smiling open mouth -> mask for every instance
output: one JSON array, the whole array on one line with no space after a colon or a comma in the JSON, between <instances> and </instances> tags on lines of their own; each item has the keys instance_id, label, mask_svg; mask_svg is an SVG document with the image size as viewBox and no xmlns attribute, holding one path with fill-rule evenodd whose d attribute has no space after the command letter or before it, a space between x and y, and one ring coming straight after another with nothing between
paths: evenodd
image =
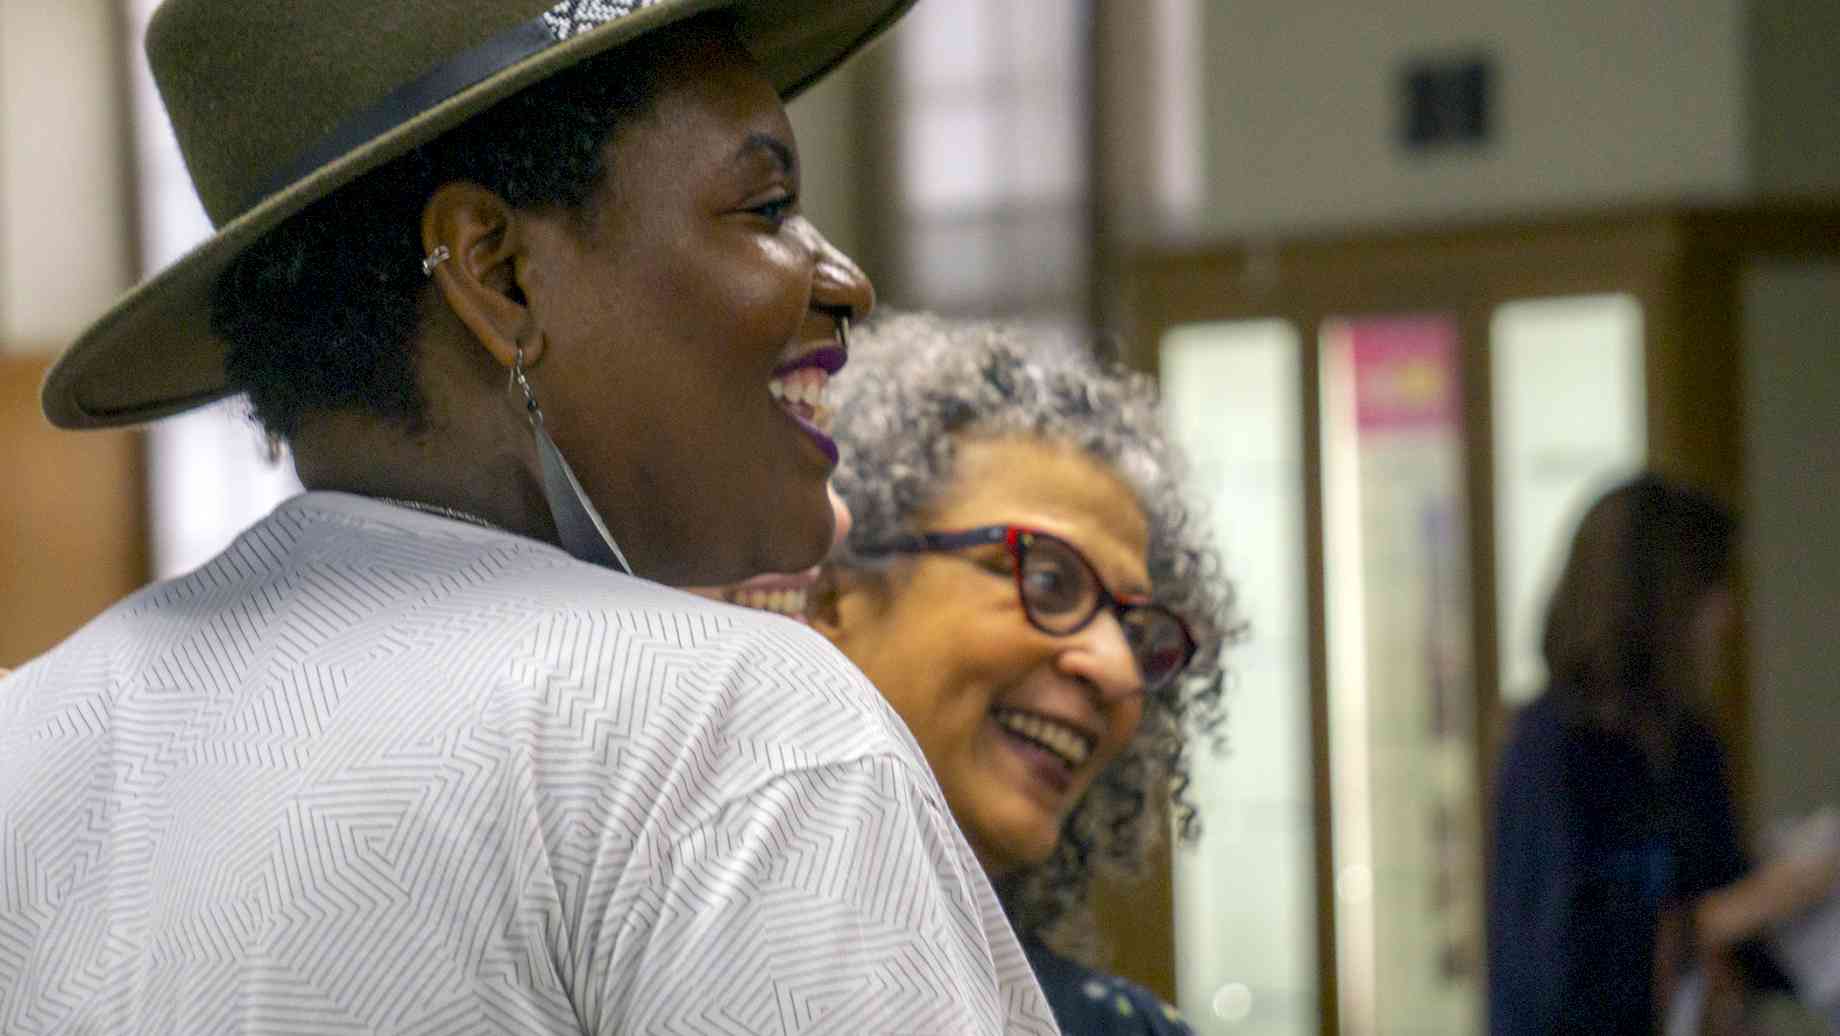
<instances>
[{"instance_id":1,"label":"smiling open mouth","mask_svg":"<svg viewBox=\"0 0 1840 1036\"><path fill-rule=\"evenodd\" d=\"M727 602L755 609L784 615L803 621L807 602L807 589L803 586L758 586L744 585L725 589L721 595Z\"/></svg>"},{"instance_id":2,"label":"smiling open mouth","mask_svg":"<svg viewBox=\"0 0 1840 1036\"><path fill-rule=\"evenodd\" d=\"M846 355L843 349L833 346L811 351L776 369L767 387L776 403L802 427L834 465L839 459L837 447L829 435L833 413L827 401L827 391L831 375L844 365Z\"/></svg>"},{"instance_id":3,"label":"smiling open mouth","mask_svg":"<svg viewBox=\"0 0 1840 1036\"><path fill-rule=\"evenodd\" d=\"M994 720L1009 733L1046 751L1060 759L1070 769L1076 769L1090 757L1096 741L1090 735L1059 721L1037 714L1014 709L1001 708L993 711Z\"/></svg>"}]
</instances>

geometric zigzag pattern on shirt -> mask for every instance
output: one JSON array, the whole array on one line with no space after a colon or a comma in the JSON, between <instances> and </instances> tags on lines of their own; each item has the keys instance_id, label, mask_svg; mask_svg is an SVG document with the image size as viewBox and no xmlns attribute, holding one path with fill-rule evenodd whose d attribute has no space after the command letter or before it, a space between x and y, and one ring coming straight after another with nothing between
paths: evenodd
<instances>
[{"instance_id":1,"label":"geometric zigzag pattern on shirt","mask_svg":"<svg viewBox=\"0 0 1840 1036\"><path fill-rule=\"evenodd\" d=\"M803 627L582 565L541 544L360 498L316 493L290 500L200 571L141 591L0 684L0 1032L549 1033L1053 1033L1051 1017L993 895L911 737L870 685L819 637Z\"/></svg>"}]
</instances>

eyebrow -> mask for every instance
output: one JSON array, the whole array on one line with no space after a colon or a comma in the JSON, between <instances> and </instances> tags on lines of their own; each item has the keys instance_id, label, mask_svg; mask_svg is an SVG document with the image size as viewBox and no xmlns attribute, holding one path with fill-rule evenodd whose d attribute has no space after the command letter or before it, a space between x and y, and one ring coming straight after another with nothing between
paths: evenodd
<instances>
[{"instance_id":1,"label":"eyebrow","mask_svg":"<svg viewBox=\"0 0 1840 1036\"><path fill-rule=\"evenodd\" d=\"M755 153L765 152L779 165L783 173L790 175L795 174L797 164L795 155L790 146L771 134L762 132L753 132L748 135L736 154L736 161L744 161Z\"/></svg>"}]
</instances>

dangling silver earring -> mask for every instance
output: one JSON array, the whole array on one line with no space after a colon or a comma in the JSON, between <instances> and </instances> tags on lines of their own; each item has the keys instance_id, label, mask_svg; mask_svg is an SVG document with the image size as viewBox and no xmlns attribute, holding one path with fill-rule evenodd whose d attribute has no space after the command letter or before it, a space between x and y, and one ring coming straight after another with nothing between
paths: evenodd
<instances>
[{"instance_id":1,"label":"dangling silver earring","mask_svg":"<svg viewBox=\"0 0 1840 1036\"><path fill-rule=\"evenodd\" d=\"M632 570L604 522L588 498L559 449L547 433L543 415L524 370L522 346L517 348L510 378L511 386L522 392L542 471L544 494L564 550L577 559L632 575Z\"/></svg>"}]
</instances>

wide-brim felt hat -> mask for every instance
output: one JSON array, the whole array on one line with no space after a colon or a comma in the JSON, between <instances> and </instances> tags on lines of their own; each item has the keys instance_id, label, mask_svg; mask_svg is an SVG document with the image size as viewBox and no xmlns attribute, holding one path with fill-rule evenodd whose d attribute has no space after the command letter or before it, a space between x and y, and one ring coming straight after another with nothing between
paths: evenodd
<instances>
[{"instance_id":1,"label":"wide-brim felt hat","mask_svg":"<svg viewBox=\"0 0 1840 1036\"><path fill-rule=\"evenodd\" d=\"M62 428L92 428L139 424L227 396L223 343L209 329L210 294L216 280L239 253L303 208L476 115L497 102L580 61L690 17L722 9L732 13L739 37L783 96L790 99L898 20L912 0L418 0L166 0L148 27L147 54L199 196L217 231L211 238L127 294L68 348L48 374L40 399L48 419Z\"/></svg>"}]
</instances>

